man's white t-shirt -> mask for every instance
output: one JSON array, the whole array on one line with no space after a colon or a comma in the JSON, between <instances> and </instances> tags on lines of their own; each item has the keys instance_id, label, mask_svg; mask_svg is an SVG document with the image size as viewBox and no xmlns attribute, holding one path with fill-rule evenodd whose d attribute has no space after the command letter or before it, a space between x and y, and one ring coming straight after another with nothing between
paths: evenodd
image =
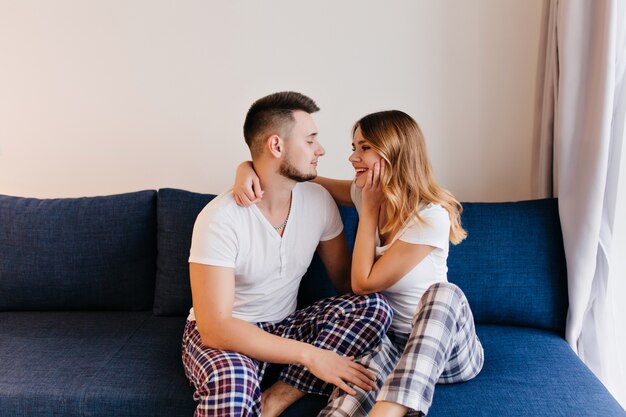
<instances>
[{"instance_id":1,"label":"man's white t-shirt","mask_svg":"<svg viewBox=\"0 0 626 417\"><path fill-rule=\"evenodd\" d=\"M432 285L439 282L447 282L447 261L449 245L450 221L448 212L438 204L429 204L418 212L425 223L421 223L416 220L410 222L401 229L387 245L380 247L380 240L377 234L376 259L383 255L386 251L397 239L408 243L428 245L435 247L422 261L392 286L382 292L386 297L394 312L393 320L390 328L395 331L405 333L411 333L411 323L416 311L419 300L427 289ZM361 210L361 191L353 182L351 188L351 197L359 214Z\"/></svg>"},{"instance_id":2,"label":"man's white t-shirt","mask_svg":"<svg viewBox=\"0 0 626 417\"><path fill-rule=\"evenodd\" d=\"M189 262L215 266L233 268L235 277L235 293L232 317L254 323L280 321L296 310L298 288L302 277L308 268L319 242L333 239L342 232L343 226L336 203L324 188L314 183L297 183L292 192L291 210L282 238L255 205L245 208L237 206L231 190L223 193L211 201L199 214L194 225ZM193 307L187 320L195 320Z\"/></svg>"}]
</instances>

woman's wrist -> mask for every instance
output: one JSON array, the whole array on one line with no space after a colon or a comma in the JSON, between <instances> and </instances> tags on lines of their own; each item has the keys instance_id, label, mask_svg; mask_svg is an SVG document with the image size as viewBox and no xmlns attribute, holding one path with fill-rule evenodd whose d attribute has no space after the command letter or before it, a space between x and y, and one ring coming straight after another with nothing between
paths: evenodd
<instances>
[{"instance_id":1,"label":"woman's wrist","mask_svg":"<svg viewBox=\"0 0 626 417\"><path fill-rule=\"evenodd\" d=\"M360 221L367 220L372 220L377 221L378 219L380 207L363 206L363 207L360 214Z\"/></svg>"}]
</instances>

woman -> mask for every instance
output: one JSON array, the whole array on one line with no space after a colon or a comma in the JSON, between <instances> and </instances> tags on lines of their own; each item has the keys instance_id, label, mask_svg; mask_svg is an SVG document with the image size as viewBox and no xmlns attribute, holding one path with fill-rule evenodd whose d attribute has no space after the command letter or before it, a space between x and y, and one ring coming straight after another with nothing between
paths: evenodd
<instances>
[{"instance_id":1,"label":"woman","mask_svg":"<svg viewBox=\"0 0 626 417\"><path fill-rule=\"evenodd\" d=\"M364 415L377 416L425 415L431 405L435 384L466 381L479 374L483 364L483 349L476 335L472 314L464 294L456 285L447 282L447 261L449 241L457 245L467 236L460 223L461 206L453 195L439 186L433 176L422 133L417 123L405 113L394 110L370 114L356 122L353 129L352 153L349 159L355 170L354 182L321 178L315 179L341 204L355 206L360 216L353 254L351 278L352 290L359 295L382 291L394 311L394 317L388 337L376 351L359 361L378 374L380 390L376 393L361 391L353 398L336 390L321 415ZM242 203L255 202L262 194L257 182L255 195L250 185L254 177L248 164L240 167L235 189L236 198Z\"/></svg>"}]
</instances>

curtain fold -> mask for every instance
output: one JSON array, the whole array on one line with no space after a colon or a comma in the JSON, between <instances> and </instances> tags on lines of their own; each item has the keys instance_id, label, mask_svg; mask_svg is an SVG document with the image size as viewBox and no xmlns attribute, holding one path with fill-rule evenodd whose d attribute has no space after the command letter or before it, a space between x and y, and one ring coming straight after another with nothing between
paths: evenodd
<instances>
[{"instance_id":1,"label":"curtain fold","mask_svg":"<svg viewBox=\"0 0 626 417\"><path fill-rule=\"evenodd\" d=\"M557 1L544 2L544 18L540 40L540 49L537 78L534 136L533 141L531 190L534 198L546 198L555 196L554 189L553 155L554 141L554 123L556 98L558 94L558 73L557 28L556 24L557 10Z\"/></svg>"},{"instance_id":2,"label":"curtain fold","mask_svg":"<svg viewBox=\"0 0 626 417\"><path fill-rule=\"evenodd\" d=\"M568 272L569 306L566 329L566 340L626 408L626 346L620 346L626 332L626 303L623 283L626 278L626 272L614 258L625 254L612 251L617 233L626 233L615 228L617 202L626 199L626 184L619 182L621 164L626 169L622 148L624 140L624 122L626 111L625 68L626 62L626 3L622 0L552 0L549 4L544 61L538 75L542 77L541 106L537 111L534 147L533 188L537 197L550 196L550 191L559 198L559 207Z\"/></svg>"}]
</instances>

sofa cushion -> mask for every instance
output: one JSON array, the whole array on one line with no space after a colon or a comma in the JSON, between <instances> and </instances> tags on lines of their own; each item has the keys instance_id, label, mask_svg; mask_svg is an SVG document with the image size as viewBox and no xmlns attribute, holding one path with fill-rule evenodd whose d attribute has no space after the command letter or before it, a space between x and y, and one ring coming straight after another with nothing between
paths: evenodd
<instances>
[{"instance_id":1,"label":"sofa cushion","mask_svg":"<svg viewBox=\"0 0 626 417\"><path fill-rule=\"evenodd\" d=\"M200 212L216 195L210 194L204 194L175 189L159 189L157 203L157 243L158 251L155 294L153 311L156 316L186 316L192 304L189 275L189 266L188 262L193 228L197 216Z\"/></svg>"},{"instance_id":2,"label":"sofa cushion","mask_svg":"<svg viewBox=\"0 0 626 417\"><path fill-rule=\"evenodd\" d=\"M141 191L132 193L101 197L41 199L0 196L0 299L0 311L33 310L145 310L152 307L156 257L156 191Z\"/></svg>"},{"instance_id":3,"label":"sofa cushion","mask_svg":"<svg viewBox=\"0 0 626 417\"><path fill-rule=\"evenodd\" d=\"M192 417L197 404L193 400L193 389L186 378L181 357L181 342L186 319L182 317L159 317L151 316L143 323L119 351L111 359L98 376L98 383L91 384L85 389L83 405L84 415L92 417L133 416Z\"/></svg>"},{"instance_id":4,"label":"sofa cushion","mask_svg":"<svg viewBox=\"0 0 626 417\"><path fill-rule=\"evenodd\" d=\"M551 332L535 329L493 325L479 325L476 330L485 350L485 364L480 374L474 379L466 383L446 385L438 384L435 389L433 405L427 416L431 417L464 415L471 416L573 416L624 417L624 411L603 385L575 354L563 338Z\"/></svg>"},{"instance_id":5,"label":"sofa cushion","mask_svg":"<svg viewBox=\"0 0 626 417\"><path fill-rule=\"evenodd\" d=\"M556 198L530 201L506 203L463 203L462 223L468 232L468 238L458 246L451 245L448 261L450 281L460 286L466 294L477 322L522 325L546 329L563 333L567 308L567 288L566 267ZM299 307L305 306L318 299L335 294L321 262L316 255L307 273L303 279L300 290ZM358 216L354 208L339 207L349 246L353 248Z\"/></svg>"},{"instance_id":6,"label":"sofa cushion","mask_svg":"<svg viewBox=\"0 0 626 417\"><path fill-rule=\"evenodd\" d=\"M149 312L0 312L0 361L2 368L0 375L0 417L65 416L138 416L187 417L193 415L195 404L192 398L193 392L184 375L181 360L181 341L185 318L169 318L155 317Z\"/></svg>"},{"instance_id":7,"label":"sofa cushion","mask_svg":"<svg viewBox=\"0 0 626 417\"><path fill-rule=\"evenodd\" d=\"M468 231L468 238L458 246L451 246L448 263L450 281L458 284L467 295L477 322L486 323L525 325L563 332L567 307L567 290L565 261L556 199L547 199L509 203L464 203L463 224ZM186 315L191 304L188 269L188 258L192 231L196 216L214 196L179 190L165 189L159 191L158 206L158 243L157 278L154 309L156 315ZM300 285L298 307L304 307L319 299L337 294L336 293L317 254ZM349 247L353 248L358 218L355 208L339 207Z\"/></svg>"},{"instance_id":8,"label":"sofa cushion","mask_svg":"<svg viewBox=\"0 0 626 417\"><path fill-rule=\"evenodd\" d=\"M3 365L0 374L0 417L61 416L191 416L195 407L192 397L193 391L185 379L180 357L184 317L155 317L149 312L43 312L0 312L0 361ZM534 329L494 325L478 325L477 331L485 350L485 366L475 379L463 384L437 385L433 404L429 416L475 415L494 416L522 415L545 416L563 415L624 416L624 411L601 383L576 356L564 340L552 332ZM309 395L288 409L283 416L315 416L325 403L324 397Z\"/></svg>"},{"instance_id":9,"label":"sofa cushion","mask_svg":"<svg viewBox=\"0 0 626 417\"><path fill-rule=\"evenodd\" d=\"M566 267L556 198L530 201L503 203L463 203L462 224L468 232L468 238L457 246L451 245L448 259L449 279L463 289L470 303L475 319L479 323L509 324L536 327L563 333L568 303Z\"/></svg>"},{"instance_id":10,"label":"sofa cushion","mask_svg":"<svg viewBox=\"0 0 626 417\"><path fill-rule=\"evenodd\" d=\"M544 330L494 325L478 325L477 332L485 350L485 364L480 374L471 381L458 384L437 384L429 417L460 416L535 416L539 417L574 416L623 417L625 412L598 379L577 357L562 337ZM289 417L293 416L312 417L326 405L324 397L308 395L288 409L282 416Z\"/></svg>"}]
</instances>

